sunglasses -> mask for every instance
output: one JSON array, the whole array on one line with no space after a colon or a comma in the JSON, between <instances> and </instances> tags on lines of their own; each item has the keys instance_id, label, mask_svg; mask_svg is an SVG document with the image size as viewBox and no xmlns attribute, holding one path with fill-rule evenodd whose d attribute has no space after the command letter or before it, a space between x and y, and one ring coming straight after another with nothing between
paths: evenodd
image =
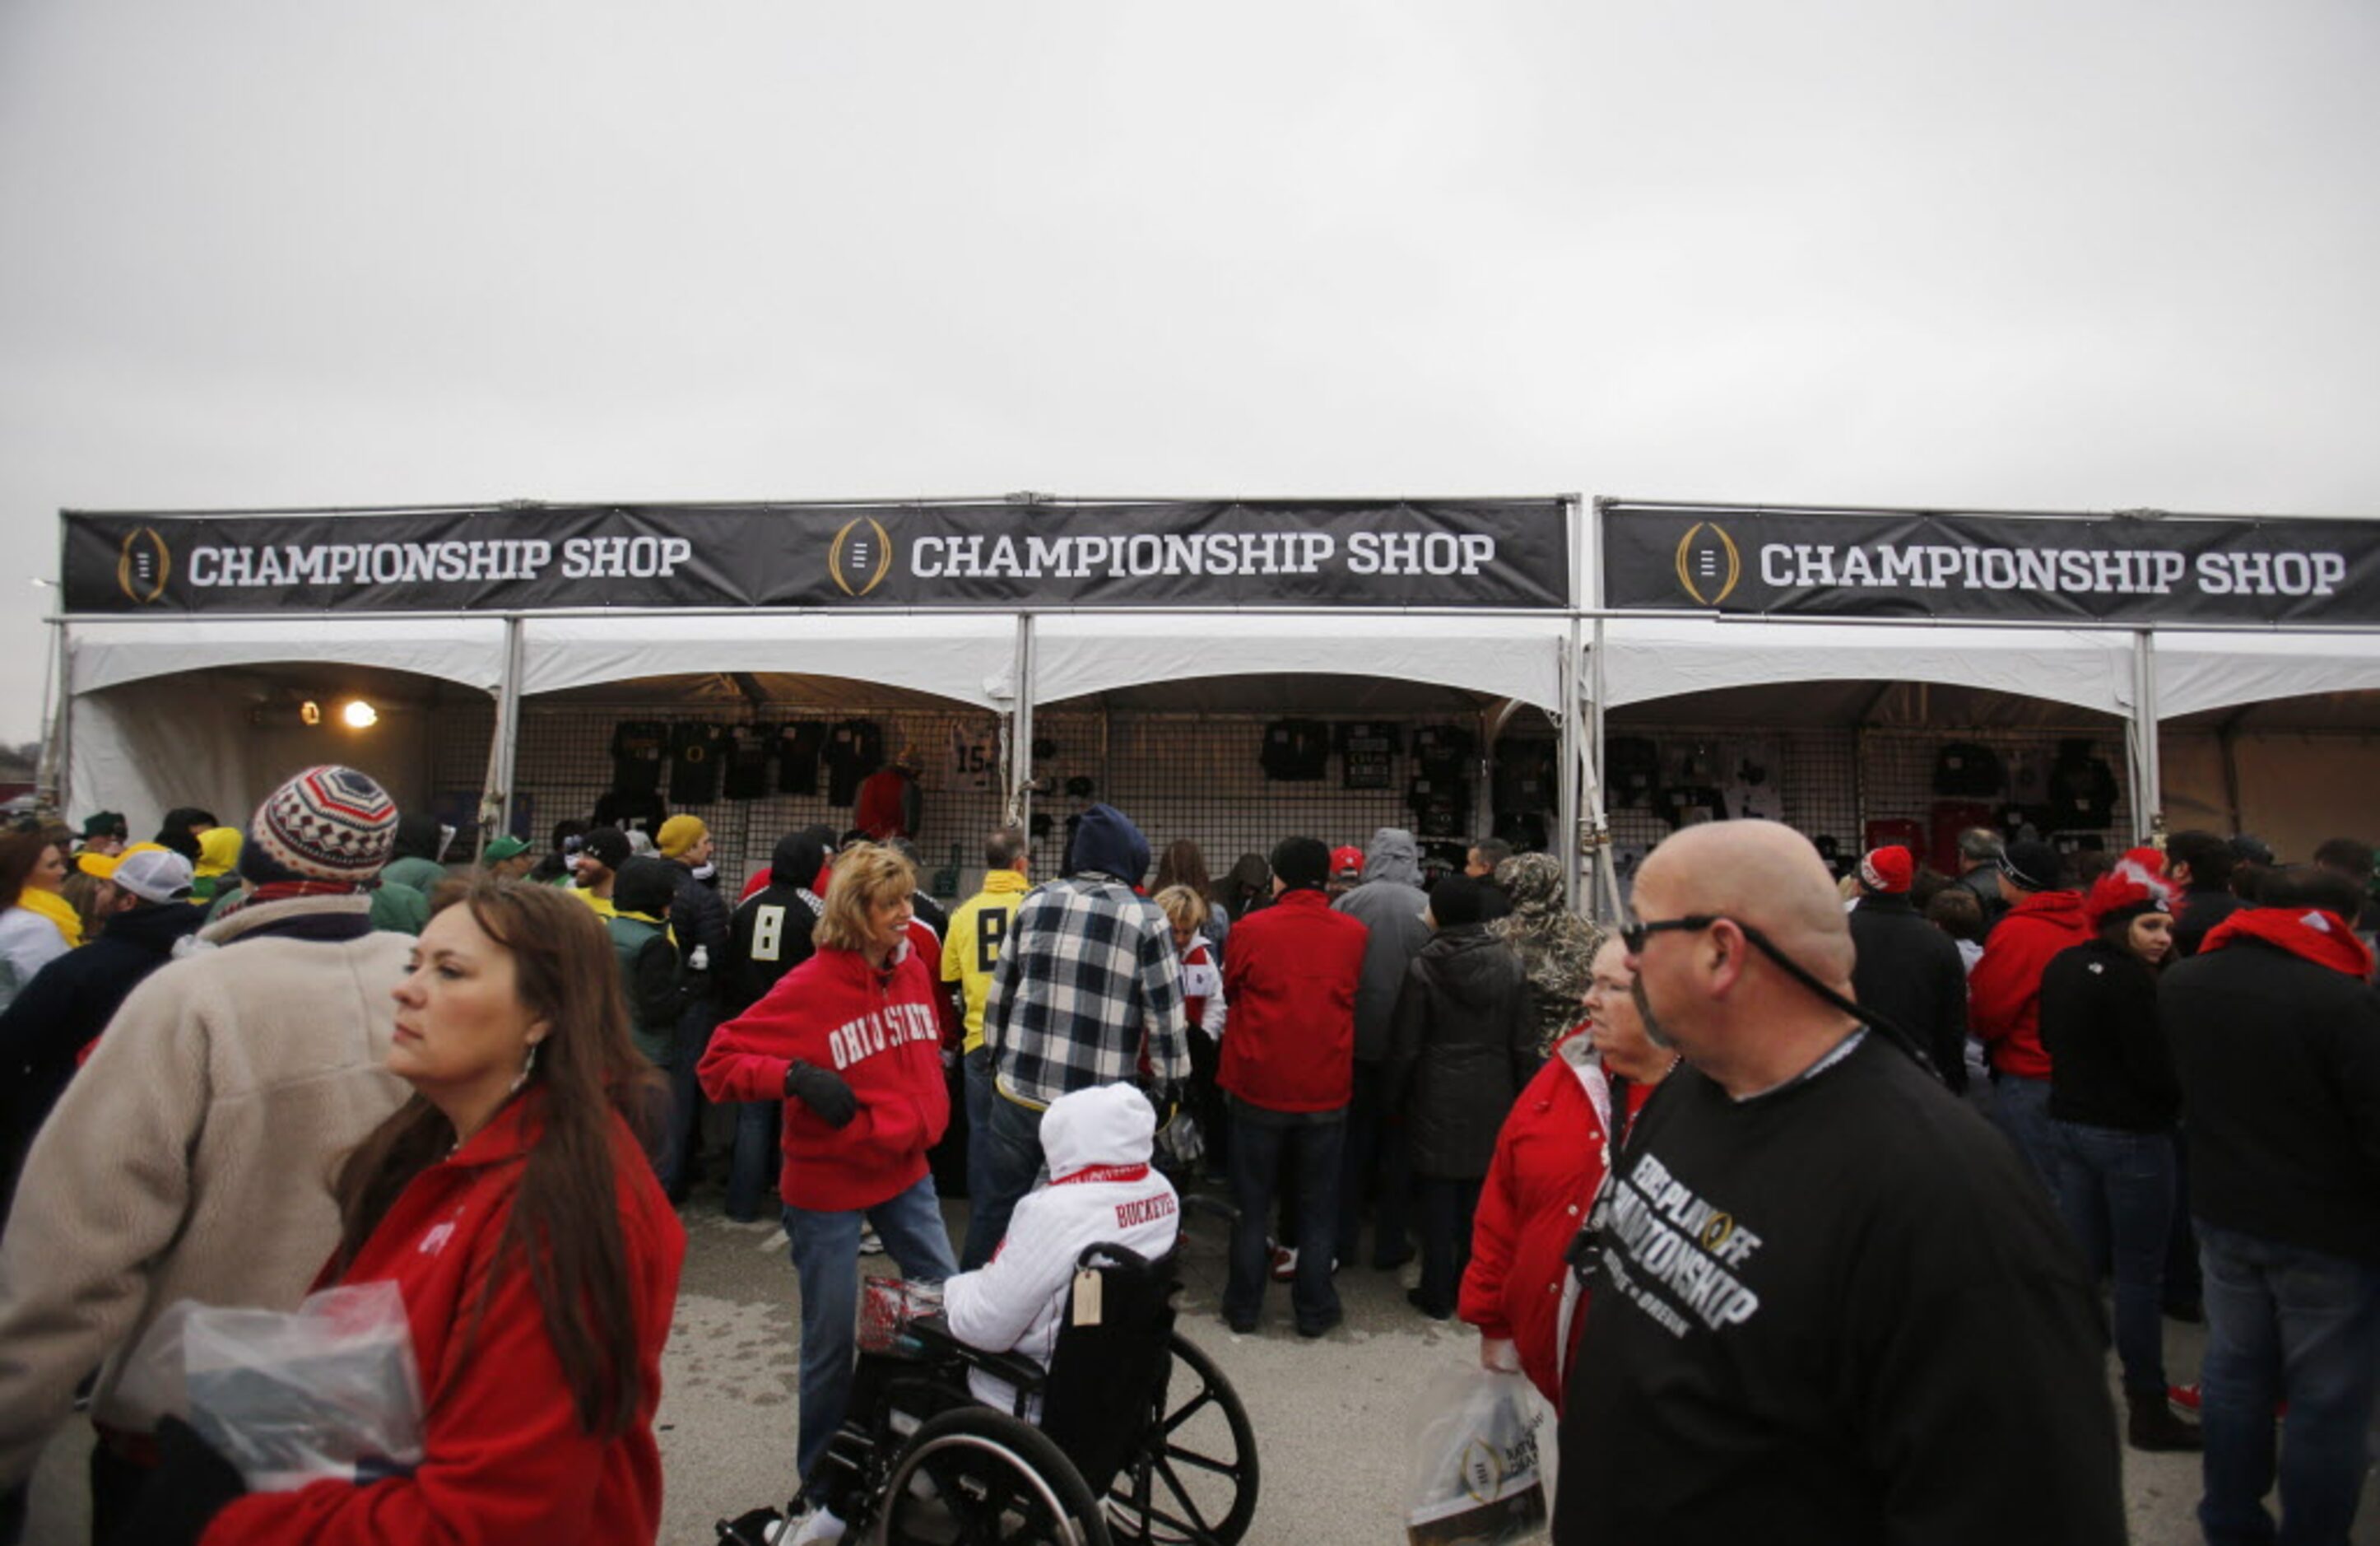
<instances>
[{"instance_id":1,"label":"sunglasses","mask_svg":"<svg viewBox=\"0 0 2380 1546\"><path fill-rule=\"evenodd\" d=\"M1641 955L1649 937L1658 933L1675 931L1700 931L1721 920L1718 915L1696 915L1649 922L1641 921L1624 926L1618 932L1625 949L1631 955Z\"/></svg>"}]
</instances>

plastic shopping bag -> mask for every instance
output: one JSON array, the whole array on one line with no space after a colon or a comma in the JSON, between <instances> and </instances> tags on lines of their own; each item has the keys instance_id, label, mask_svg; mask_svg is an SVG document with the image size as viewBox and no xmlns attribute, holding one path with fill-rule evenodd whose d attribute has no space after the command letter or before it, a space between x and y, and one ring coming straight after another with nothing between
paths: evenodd
<instances>
[{"instance_id":1,"label":"plastic shopping bag","mask_svg":"<svg viewBox=\"0 0 2380 1546\"><path fill-rule=\"evenodd\" d=\"M181 1320L182 1360L190 1424L259 1491L286 1491L326 1478L360 1483L409 1472L423 1460L420 1384L402 1295L396 1284L383 1282L323 1290L288 1312L192 1307Z\"/></svg>"},{"instance_id":2,"label":"plastic shopping bag","mask_svg":"<svg viewBox=\"0 0 2380 1546\"><path fill-rule=\"evenodd\" d=\"M1430 1380L1415 1413L1413 1483L1406 1512L1408 1546L1516 1546L1545 1540L1548 1519L1547 1491L1539 1465L1537 1436L1542 1408L1526 1379L1519 1374L1489 1371L1474 1364L1446 1369Z\"/></svg>"}]
</instances>

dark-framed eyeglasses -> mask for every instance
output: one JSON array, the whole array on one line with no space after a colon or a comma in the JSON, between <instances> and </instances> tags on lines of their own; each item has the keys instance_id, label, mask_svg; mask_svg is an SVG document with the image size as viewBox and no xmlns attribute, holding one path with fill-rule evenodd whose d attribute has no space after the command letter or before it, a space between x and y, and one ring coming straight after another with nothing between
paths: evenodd
<instances>
[{"instance_id":1,"label":"dark-framed eyeglasses","mask_svg":"<svg viewBox=\"0 0 2380 1546\"><path fill-rule=\"evenodd\" d=\"M1722 920L1718 915L1694 914L1675 919L1649 922L1640 921L1623 926L1618 932L1625 949L1631 955L1641 955L1649 937L1658 933L1675 931L1701 931Z\"/></svg>"}]
</instances>

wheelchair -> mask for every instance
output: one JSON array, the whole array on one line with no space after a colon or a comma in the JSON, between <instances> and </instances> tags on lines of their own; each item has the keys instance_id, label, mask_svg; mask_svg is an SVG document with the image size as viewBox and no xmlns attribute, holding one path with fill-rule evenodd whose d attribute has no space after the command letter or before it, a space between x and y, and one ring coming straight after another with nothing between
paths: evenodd
<instances>
[{"instance_id":1,"label":"wheelchair","mask_svg":"<svg viewBox=\"0 0 2380 1546\"><path fill-rule=\"evenodd\" d=\"M1173 1259L1152 1261L1119 1246L1094 1245L1082 1251L1049 1369L1014 1354L985 1352L957 1341L939 1313L906 1321L885 1352L861 1352L847 1415L822 1460L822 1484L856 1546L1234 1546L1245 1534L1257 1507L1260 1474L1251 1423L1231 1383L1207 1356L1175 1330ZM777 1511L765 1508L716 1527L726 1546L762 1546ZM1008 1383L1017 1394L1008 1411L983 1405L969 1391L966 1375L978 1369ZM1025 1418L1037 1400L1042 1409L1038 1426Z\"/></svg>"}]
</instances>

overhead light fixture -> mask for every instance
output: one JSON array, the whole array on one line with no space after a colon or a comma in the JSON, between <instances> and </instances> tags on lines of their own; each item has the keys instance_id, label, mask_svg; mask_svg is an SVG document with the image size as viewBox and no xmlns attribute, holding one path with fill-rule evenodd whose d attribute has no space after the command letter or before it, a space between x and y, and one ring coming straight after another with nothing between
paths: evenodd
<instances>
[{"instance_id":1,"label":"overhead light fixture","mask_svg":"<svg viewBox=\"0 0 2380 1546\"><path fill-rule=\"evenodd\" d=\"M347 726L357 729L370 728L377 723L379 716L376 709L366 700L356 699L346 703L341 710L341 718Z\"/></svg>"},{"instance_id":2,"label":"overhead light fixture","mask_svg":"<svg viewBox=\"0 0 2380 1546\"><path fill-rule=\"evenodd\" d=\"M308 726L317 726L322 723L322 714L319 702L309 699L299 705L299 717L302 724Z\"/></svg>"}]
</instances>

